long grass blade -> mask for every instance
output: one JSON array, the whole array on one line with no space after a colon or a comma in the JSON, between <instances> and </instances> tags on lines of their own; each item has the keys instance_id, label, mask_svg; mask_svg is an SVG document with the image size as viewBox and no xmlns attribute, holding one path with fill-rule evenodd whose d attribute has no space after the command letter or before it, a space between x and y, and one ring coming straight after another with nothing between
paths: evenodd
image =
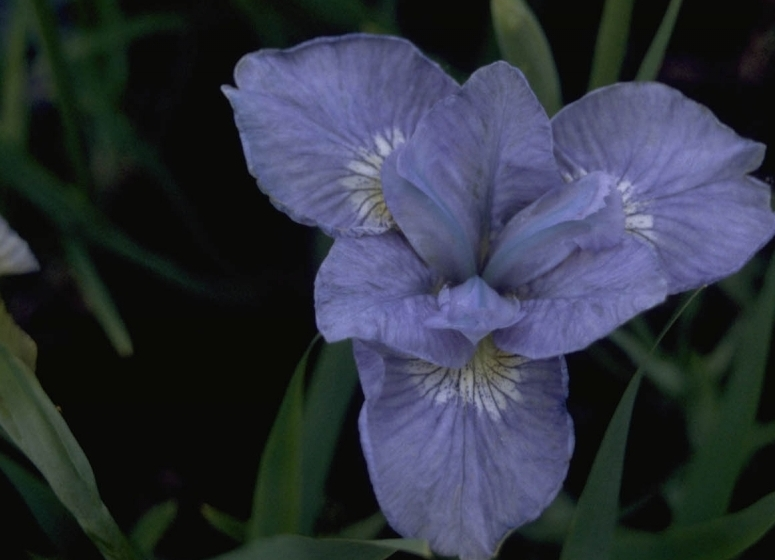
<instances>
[{"instance_id":1,"label":"long grass blade","mask_svg":"<svg viewBox=\"0 0 775 560\"><path fill-rule=\"evenodd\" d=\"M536 16L524 0L491 0L491 10L496 38L503 58L523 72L536 95L550 117L562 107L560 80L549 43Z\"/></svg>"},{"instance_id":2,"label":"long grass blade","mask_svg":"<svg viewBox=\"0 0 775 560\"><path fill-rule=\"evenodd\" d=\"M732 368L713 427L700 446L687 468L685 480L685 492L675 512L676 523L689 524L708 520L726 513L738 476L749 459L750 448L746 444L755 426L755 420L767 366L767 361L771 348L772 330L775 323L775 259L767 269L762 290L756 302L743 313L741 334L732 364Z\"/></svg>"},{"instance_id":3,"label":"long grass blade","mask_svg":"<svg viewBox=\"0 0 775 560\"><path fill-rule=\"evenodd\" d=\"M662 65L667 48L675 26L680 9L682 4L682 0L670 0L666 12L643 60L636 75L636 81L642 81L655 80Z\"/></svg>"},{"instance_id":4,"label":"long grass blade","mask_svg":"<svg viewBox=\"0 0 775 560\"><path fill-rule=\"evenodd\" d=\"M619 81L622 66L627 49L633 4L633 0L606 0L603 10L594 52L588 89L592 90Z\"/></svg>"}]
</instances>

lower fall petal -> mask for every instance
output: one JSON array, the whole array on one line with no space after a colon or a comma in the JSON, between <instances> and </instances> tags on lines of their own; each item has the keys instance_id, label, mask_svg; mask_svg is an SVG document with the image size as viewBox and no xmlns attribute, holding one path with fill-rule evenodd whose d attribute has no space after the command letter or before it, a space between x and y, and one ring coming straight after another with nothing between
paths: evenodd
<instances>
[{"instance_id":1,"label":"lower fall petal","mask_svg":"<svg viewBox=\"0 0 775 560\"><path fill-rule=\"evenodd\" d=\"M536 518L555 497L565 477L574 442L571 418L566 411L567 371L562 357L533 361L497 350L488 336L479 345L475 357L463 368L451 369L386 351L356 341L355 354L366 399L360 418L361 439L375 493L390 524L403 536L427 539L435 552L468 560L484 560L493 556L507 532Z\"/></svg>"}]
</instances>

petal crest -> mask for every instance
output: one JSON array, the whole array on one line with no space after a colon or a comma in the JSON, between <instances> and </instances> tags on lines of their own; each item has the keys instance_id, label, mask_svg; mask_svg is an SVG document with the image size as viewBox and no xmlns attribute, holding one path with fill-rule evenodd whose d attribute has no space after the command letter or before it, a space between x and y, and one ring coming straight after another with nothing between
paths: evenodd
<instances>
[{"instance_id":1,"label":"petal crest","mask_svg":"<svg viewBox=\"0 0 775 560\"><path fill-rule=\"evenodd\" d=\"M384 36L355 34L341 37L316 39L286 50L266 49L244 56L235 67L236 88L224 85L223 90L233 107L249 170L275 205L298 222L319 227L332 236L381 233L394 225L381 193L380 168L385 158L411 135L418 120L433 103L458 89L458 84L406 40Z\"/></svg>"},{"instance_id":2,"label":"petal crest","mask_svg":"<svg viewBox=\"0 0 775 560\"><path fill-rule=\"evenodd\" d=\"M659 257L659 263L667 276L669 293L676 293L715 281L736 271L775 234L775 216L770 209L770 189L765 183L746 176L759 166L764 156L764 145L742 138L722 123L706 108L667 86L655 83L628 83L615 85L594 91L560 111L552 121L556 152L567 180L575 180L592 171L603 171L615 177L622 198L627 230L643 242L653 246Z\"/></svg>"},{"instance_id":3,"label":"petal crest","mask_svg":"<svg viewBox=\"0 0 775 560\"><path fill-rule=\"evenodd\" d=\"M567 371L562 357L535 362L496 350L489 338L482 341L473 360L462 369L448 369L356 342L354 349L366 399L359 421L361 440L375 493L390 524L403 536L428 539L434 552L467 560L488 560L509 531L536 518L557 494L565 477L574 442L572 423L564 404L567 393Z\"/></svg>"},{"instance_id":4,"label":"petal crest","mask_svg":"<svg viewBox=\"0 0 775 560\"><path fill-rule=\"evenodd\" d=\"M495 330L513 325L524 316L518 299L502 297L477 275L462 284L453 287L445 286L438 294L439 312L431 316L425 321L425 325L432 328L451 329L461 332L474 346L487 335Z\"/></svg>"}]
</instances>

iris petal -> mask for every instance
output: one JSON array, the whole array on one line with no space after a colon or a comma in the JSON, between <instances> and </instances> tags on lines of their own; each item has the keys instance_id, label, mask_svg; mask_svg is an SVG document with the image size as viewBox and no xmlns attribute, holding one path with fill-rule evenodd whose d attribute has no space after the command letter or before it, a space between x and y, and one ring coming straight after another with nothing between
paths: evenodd
<instances>
[{"instance_id":1,"label":"iris petal","mask_svg":"<svg viewBox=\"0 0 775 560\"><path fill-rule=\"evenodd\" d=\"M315 303L317 323L321 334L329 341L356 338L381 343L402 352L412 354L429 361L459 368L468 361L474 352L474 345L461 333L450 329L425 327L425 321L439 313L439 305L434 292L441 287L439 277L422 262L403 238L395 232L388 232L382 235L357 238L342 238L337 240L319 270L315 284Z\"/></svg>"},{"instance_id":2,"label":"iris petal","mask_svg":"<svg viewBox=\"0 0 775 560\"><path fill-rule=\"evenodd\" d=\"M488 249L489 240L512 215L562 181L552 153L551 133L548 119L520 71L504 63L495 63L475 72L458 92L438 102L419 122L414 134L396 156L395 171L404 181L384 181L384 190L387 203L399 227L422 258L451 281L462 282L476 274Z\"/></svg>"},{"instance_id":3,"label":"iris petal","mask_svg":"<svg viewBox=\"0 0 775 560\"><path fill-rule=\"evenodd\" d=\"M666 282L658 267L655 255L651 248L626 235L620 246L602 251L576 251L555 268L518 289L516 295L520 300L525 317L513 326L495 332L493 336L496 344L503 349L536 359L581 350L639 313L663 301L666 295Z\"/></svg>"},{"instance_id":4,"label":"iris petal","mask_svg":"<svg viewBox=\"0 0 775 560\"><path fill-rule=\"evenodd\" d=\"M22 274L39 270L39 265L28 245L9 225L5 219L0 216L0 275L17 274Z\"/></svg>"},{"instance_id":5,"label":"iris petal","mask_svg":"<svg viewBox=\"0 0 775 560\"><path fill-rule=\"evenodd\" d=\"M564 405L567 394L567 374L563 358L532 361L496 350L489 338L482 341L472 362L460 369L448 369L356 342L356 359L366 398L360 417L361 440L375 492L388 521L400 534L427 539L435 552L468 560L485 560L493 556L501 540L512 529L536 518L556 495L565 476L574 441L572 423Z\"/></svg>"},{"instance_id":6,"label":"iris petal","mask_svg":"<svg viewBox=\"0 0 775 560\"><path fill-rule=\"evenodd\" d=\"M653 247L659 256L659 264L667 276L669 293L674 293L715 281L736 271L775 233L775 216L770 209L770 187L764 183L746 176L760 165L764 155L764 145L740 137L728 127L720 123L708 109L666 86L654 83L616 84L591 93L560 111L552 121L557 156L569 181L590 172L601 171L615 177L622 198L627 230L637 238Z\"/></svg>"},{"instance_id":7,"label":"iris petal","mask_svg":"<svg viewBox=\"0 0 775 560\"><path fill-rule=\"evenodd\" d=\"M518 300L501 296L481 278L475 275L464 283L453 287L445 286L438 295L439 312L426 319L425 325L432 328L453 329L462 333L471 343L476 344L492 331L513 325L524 316Z\"/></svg>"},{"instance_id":8,"label":"iris petal","mask_svg":"<svg viewBox=\"0 0 775 560\"><path fill-rule=\"evenodd\" d=\"M235 67L236 88L224 86L223 90L233 107L249 170L277 207L301 223L319 226L332 236L382 233L394 225L381 192L380 168L385 158L411 135L422 114L439 99L457 90L459 86L434 63L424 56L409 42L398 38L355 34L342 37L317 39L287 50L267 49L246 55Z\"/></svg>"},{"instance_id":9,"label":"iris petal","mask_svg":"<svg viewBox=\"0 0 775 560\"><path fill-rule=\"evenodd\" d=\"M577 249L598 250L617 244L624 233L624 217L619 196L611 192L613 185L610 177L602 173L592 173L573 184L557 187L517 214L506 226L494 244L492 254L483 273L483 278L495 288L516 288L544 274L559 264Z\"/></svg>"}]
</instances>

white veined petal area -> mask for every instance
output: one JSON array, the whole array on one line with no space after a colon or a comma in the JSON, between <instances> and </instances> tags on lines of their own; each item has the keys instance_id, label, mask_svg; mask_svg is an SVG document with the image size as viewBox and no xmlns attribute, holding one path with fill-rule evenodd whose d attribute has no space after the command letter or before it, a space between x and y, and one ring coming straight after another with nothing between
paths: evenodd
<instances>
[{"instance_id":1,"label":"white veined petal area","mask_svg":"<svg viewBox=\"0 0 775 560\"><path fill-rule=\"evenodd\" d=\"M459 557L463 560L484 560L493 556L507 532L536 518L556 496L566 475L574 441L572 423L565 406L567 391L567 371L562 357L534 361L498 350L489 336L480 343L472 360L461 369L445 368L356 341L355 354L366 399L360 418L361 439L376 497L391 526L406 537L427 539L435 553Z\"/></svg>"}]
</instances>

